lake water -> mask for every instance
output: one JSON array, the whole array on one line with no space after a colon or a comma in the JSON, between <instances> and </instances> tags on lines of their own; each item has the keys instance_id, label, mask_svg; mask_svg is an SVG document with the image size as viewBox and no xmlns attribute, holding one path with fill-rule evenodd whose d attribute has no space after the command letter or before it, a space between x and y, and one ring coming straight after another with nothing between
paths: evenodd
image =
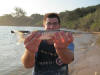
<instances>
[{"instance_id":1,"label":"lake water","mask_svg":"<svg viewBox=\"0 0 100 75\"><path fill-rule=\"evenodd\" d=\"M20 59L25 49L23 44L17 45L16 42L17 44L17 39L15 34L11 34L11 30L32 30L30 31L34 30L38 30L39 29L40 30L44 28L40 27L23 27L9 26L0 26L0 75L26 75L24 74L28 75L30 74L25 73L28 71L23 70L22 66L23 66ZM83 40L79 39L76 38L75 41L77 41L76 46L78 46L78 42L82 42L80 41L84 40L84 42L88 42L89 39L88 38L92 36L88 35L88 37L85 37L81 39ZM22 69L19 68L21 67ZM19 69L17 69L18 67ZM88 40L85 40L86 39Z\"/></svg>"},{"instance_id":2,"label":"lake water","mask_svg":"<svg viewBox=\"0 0 100 75\"><path fill-rule=\"evenodd\" d=\"M0 75L4 75L8 74L4 72L8 72L17 67L22 65L20 60L21 56L22 55L24 51L24 47L23 44L18 45L16 44L17 40L16 35L15 34L11 34L11 30L31 30L44 29L41 27L23 27L9 26L0 26Z\"/></svg>"}]
</instances>

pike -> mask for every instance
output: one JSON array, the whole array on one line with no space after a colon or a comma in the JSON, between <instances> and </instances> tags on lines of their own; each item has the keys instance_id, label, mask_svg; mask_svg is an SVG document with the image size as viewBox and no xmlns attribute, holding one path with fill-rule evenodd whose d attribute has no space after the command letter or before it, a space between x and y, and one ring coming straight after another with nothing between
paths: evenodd
<instances>
[{"instance_id":1,"label":"pike","mask_svg":"<svg viewBox=\"0 0 100 75\"><path fill-rule=\"evenodd\" d=\"M40 38L39 39L43 40L47 40L51 38L51 36L52 36L57 32L61 31L63 30L51 30L53 31L49 30L35 30L37 31L32 31L34 32L38 32L42 34ZM18 35L19 37L19 39L24 41L25 37L30 33L31 33L31 31L22 31L12 30L11 33L14 33ZM70 32L68 31L63 31L65 32Z\"/></svg>"},{"instance_id":2,"label":"pike","mask_svg":"<svg viewBox=\"0 0 100 75\"><path fill-rule=\"evenodd\" d=\"M47 40L51 38L51 36L52 36L57 32L63 31L66 32L64 33L69 32L73 34L80 34L78 35L83 34L100 34L100 32L78 32L65 30L35 30L38 32L42 34L42 35L39 39L43 40ZM19 39L18 44L24 41L26 36L30 33L31 33L31 31L27 31L23 30L20 31L16 30L11 30L11 33L14 33L18 35ZM33 32L35 32L34 30Z\"/></svg>"},{"instance_id":3,"label":"pike","mask_svg":"<svg viewBox=\"0 0 100 75\"><path fill-rule=\"evenodd\" d=\"M73 34L100 34L100 32L78 32L65 30L35 30L43 34L45 33L50 34L48 33L52 34L56 32L62 31L67 32L71 32ZM19 31L15 30L11 30L11 34L12 33L20 32L26 34L31 32L32 31L27 31L23 30Z\"/></svg>"}]
</instances>

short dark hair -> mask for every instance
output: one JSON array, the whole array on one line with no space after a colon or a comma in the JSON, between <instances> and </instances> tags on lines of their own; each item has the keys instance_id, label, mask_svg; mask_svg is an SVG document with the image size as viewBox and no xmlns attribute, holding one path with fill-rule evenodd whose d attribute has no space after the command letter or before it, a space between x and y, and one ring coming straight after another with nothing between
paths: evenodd
<instances>
[{"instance_id":1,"label":"short dark hair","mask_svg":"<svg viewBox=\"0 0 100 75\"><path fill-rule=\"evenodd\" d=\"M43 24L45 24L47 18L57 18L60 25L60 18L57 13L47 13L46 15L45 13L43 20Z\"/></svg>"}]
</instances>

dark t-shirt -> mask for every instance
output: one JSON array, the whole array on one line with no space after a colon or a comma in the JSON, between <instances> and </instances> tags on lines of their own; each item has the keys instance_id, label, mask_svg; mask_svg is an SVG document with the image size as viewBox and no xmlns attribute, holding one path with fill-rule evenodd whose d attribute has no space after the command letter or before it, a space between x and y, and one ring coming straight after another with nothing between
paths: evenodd
<instances>
[{"instance_id":1,"label":"dark t-shirt","mask_svg":"<svg viewBox=\"0 0 100 75\"><path fill-rule=\"evenodd\" d=\"M60 71L61 69L64 73L65 72L67 73L63 75L68 75L67 72L68 74L68 64L63 64L61 60L59 58L57 54L53 44L48 44L46 40L43 40L40 44L38 51L35 58L35 62L34 73L35 71L34 75L42 75L42 73L46 73L46 72L48 73L44 75L49 75L51 73L53 73L53 74L50 75L53 75L54 74L55 71L55 73L57 75L56 72ZM60 74L62 75L64 74Z\"/></svg>"}]
</instances>

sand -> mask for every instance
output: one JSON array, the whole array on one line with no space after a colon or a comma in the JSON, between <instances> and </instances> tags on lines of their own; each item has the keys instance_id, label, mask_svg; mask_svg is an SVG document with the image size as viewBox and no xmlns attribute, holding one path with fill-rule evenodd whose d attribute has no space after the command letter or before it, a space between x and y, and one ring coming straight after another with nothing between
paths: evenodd
<instances>
[{"instance_id":1,"label":"sand","mask_svg":"<svg viewBox=\"0 0 100 75\"><path fill-rule=\"evenodd\" d=\"M81 42L79 42L75 41L75 42L77 45L77 47L75 49L75 58L74 62L72 62L69 66L70 69L69 70L70 75L100 75L100 49L99 45L97 45L95 41L97 40L98 36L96 35L91 35L93 36L88 35L84 35L85 37L90 36L87 40L83 40L85 39L81 37L77 39L79 39L81 38L82 39Z\"/></svg>"}]
</instances>

